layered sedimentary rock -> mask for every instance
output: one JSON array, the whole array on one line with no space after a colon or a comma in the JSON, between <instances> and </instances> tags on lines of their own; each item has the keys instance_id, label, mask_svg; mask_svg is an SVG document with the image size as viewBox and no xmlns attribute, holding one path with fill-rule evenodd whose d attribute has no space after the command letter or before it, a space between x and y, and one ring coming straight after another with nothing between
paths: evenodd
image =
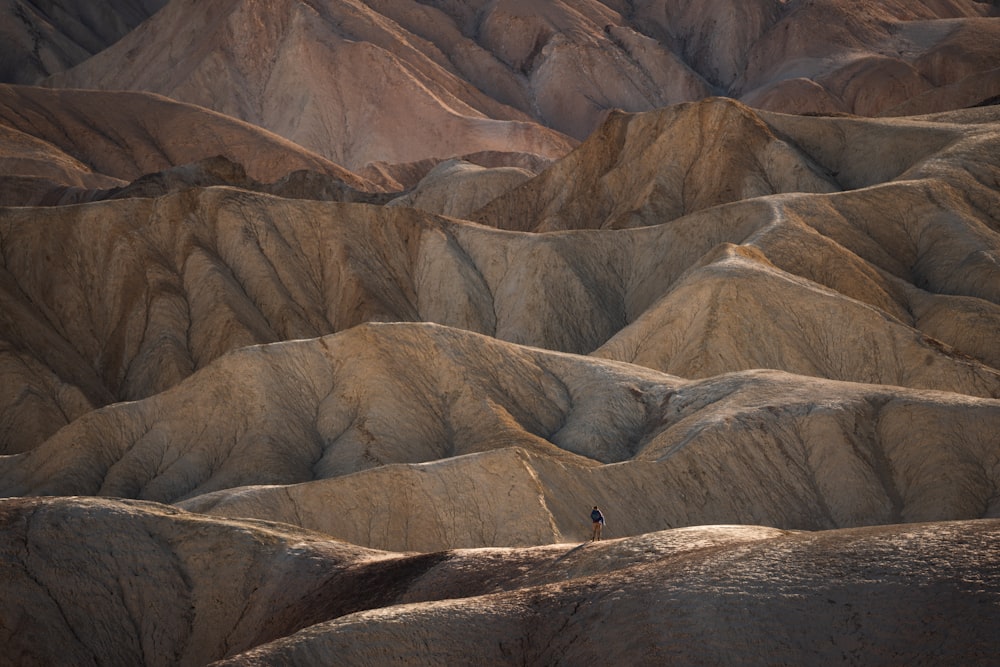
<instances>
[{"instance_id":1,"label":"layered sedimentary rock","mask_svg":"<svg viewBox=\"0 0 1000 667\"><path fill-rule=\"evenodd\" d=\"M27 86L0 85L0 131L6 139L0 151L0 201L6 205L25 205L71 203L94 197L93 190L120 188L144 176L220 156L242 166L249 178L268 183L278 181L297 171L311 171L361 190L379 190L379 186L305 149L260 128L208 110L145 93L47 89Z\"/></svg>"},{"instance_id":2,"label":"layered sedimentary rock","mask_svg":"<svg viewBox=\"0 0 1000 667\"><path fill-rule=\"evenodd\" d=\"M540 234L498 231L406 207L294 200L229 188L188 189L157 198L128 198L72 207L0 211L7 309L2 329L9 367L29 389L10 384L2 408L11 425L5 451L23 451L91 407L154 395L218 357L245 345L327 335L367 321L429 321L487 334L510 342L628 361L689 378L756 368L771 368L823 378L943 390L988 397L998 395L996 330L1000 330L997 206L995 189L997 125L989 114L901 122L766 115L767 124L744 107L721 101L609 121L609 134L636 126L660 146L631 169L616 168L617 156L637 154L613 140L591 140L567 158L481 209L480 220L497 220L498 210L529 228L539 219L595 228L620 217L607 207L629 201L644 228ZM713 116L745 120L725 127L719 154L697 158L722 186L705 190L709 202L742 180L760 184L760 137L824 178L814 183L856 188L838 192L780 192L712 206L690 192L692 213L670 208L671 170L655 170L657 152L687 140L669 132L650 134L649 127ZM853 143L884 146L882 164L854 164L843 133L852 132ZM572 174L562 192L555 187L559 173ZM602 151L613 157L587 160Z\"/></svg>"}]
</instances>

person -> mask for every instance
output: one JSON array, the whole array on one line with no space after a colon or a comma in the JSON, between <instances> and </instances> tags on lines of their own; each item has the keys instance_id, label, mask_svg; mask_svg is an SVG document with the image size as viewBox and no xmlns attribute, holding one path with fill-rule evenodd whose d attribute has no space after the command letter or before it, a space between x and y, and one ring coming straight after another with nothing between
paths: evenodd
<instances>
[{"instance_id":1,"label":"person","mask_svg":"<svg viewBox=\"0 0 1000 667\"><path fill-rule=\"evenodd\" d=\"M594 506L591 514L591 518L593 525L593 531L591 541L597 541L601 540L601 534L605 519L603 514L598 506Z\"/></svg>"}]
</instances>

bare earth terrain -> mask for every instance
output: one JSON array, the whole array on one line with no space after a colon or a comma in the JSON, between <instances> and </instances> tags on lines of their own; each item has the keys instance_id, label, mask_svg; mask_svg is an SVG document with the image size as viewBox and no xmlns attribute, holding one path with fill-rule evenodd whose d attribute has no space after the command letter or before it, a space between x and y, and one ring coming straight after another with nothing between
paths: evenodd
<instances>
[{"instance_id":1,"label":"bare earth terrain","mask_svg":"<svg viewBox=\"0 0 1000 667\"><path fill-rule=\"evenodd\" d=\"M1000 22L997 4L970 0L869 1L365 0L72 3L0 2L0 584L0 665L763 664L993 665L1000 649ZM605 511L604 541L590 542L592 506Z\"/></svg>"}]
</instances>

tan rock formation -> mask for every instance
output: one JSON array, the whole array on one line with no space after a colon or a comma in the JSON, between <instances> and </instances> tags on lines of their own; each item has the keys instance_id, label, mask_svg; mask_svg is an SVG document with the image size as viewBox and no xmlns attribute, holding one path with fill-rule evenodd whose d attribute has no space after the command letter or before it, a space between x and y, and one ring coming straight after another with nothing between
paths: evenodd
<instances>
[{"instance_id":1,"label":"tan rock formation","mask_svg":"<svg viewBox=\"0 0 1000 667\"><path fill-rule=\"evenodd\" d=\"M992 10L983 2L872 2L854 3L827 1L784 5L779 20L762 33L744 58L745 70L733 84L739 98L750 105L788 113L839 111L877 116L897 107L906 108L909 114L937 111L933 102L939 89L951 89L950 109L973 105L998 93L996 77L981 79L982 75L1000 66L997 52L986 45L997 40L1000 24L984 17ZM970 96L955 95L964 80L972 78L983 84L977 94L970 90Z\"/></svg>"},{"instance_id":2,"label":"tan rock formation","mask_svg":"<svg viewBox=\"0 0 1000 667\"><path fill-rule=\"evenodd\" d=\"M310 617L304 601L319 588L348 594L354 582L336 582L351 565L358 566L379 554L282 526L208 520L159 505L90 499L17 500L0 503L0 572L0 621L4 630L4 659L11 664L78 664L91 661L107 664L200 665L277 637L329 616ZM342 597L341 613L360 608Z\"/></svg>"},{"instance_id":3,"label":"tan rock formation","mask_svg":"<svg viewBox=\"0 0 1000 667\"><path fill-rule=\"evenodd\" d=\"M404 206L451 217L464 218L490 201L523 183L534 175L529 171L513 167L487 168L460 160L451 160L439 164L422 179L413 190L389 202L389 206Z\"/></svg>"},{"instance_id":4,"label":"tan rock formation","mask_svg":"<svg viewBox=\"0 0 1000 667\"><path fill-rule=\"evenodd\" d=\"M449 157L488 149L560 156L573 145L567 137L532 122L530 117L486 95L458 76L435 47L359 2L322 2L315 6L296 0L265 4L240 0L208 4L182 0L173 2L122 41L72 71L51 78L52 86L145 90L206 107L260 125L352 170L374 161L407 162L428 157ZM405 124L397 122L398 112L408 116ZM192 23L206 28L198 31L187 30Z\"/></svg>"},{"instance_id":5,"label":"tan rock formation","mask_svg":"<svg viewBox=\"0 0 1000 667\"><path fill-rule=\"evenodd\" d=\"M187 499L190 509L300 523L360 544L382 548L432 550L454 546L525 545L581 538L580 509L598 501L616 515L615 536L701 523L762 523L790 528L817 528L998 515L995 493L1000 480L990 468L1000 422L1000 401L819 380L758 371L691 382L626 365L514 346L488 337L432 325L384 324L359 326L334 337L246 348L223 358L172 389L144 401L112 405L78 419L31 452L0 459L0 491L5 495L104 495L172 502ZM306 482L318 479L330 481L291 489L247 489L252 485ZM435 465L384 468L392 464L442 461ZM515 507L520 520L511 525L506 503Z\"/></svg>"},{"instance_id":6,"label":"tan rock formation","mask_svg":"<svg viewBox=\"0 0 1000 667\"><path fill-rule=\"evenodd\" d=\"M679 105L643 114L613 114L582 146L535 179L505 194L471 215L470 219L497 227L529 231L545 231L588 228L618 228L662 223L695 211L726 203L781 192L833 192L839 189L836 182L796 146L781 139L751 109L733 101L719 98L690 105Z\"/></svg>"},{"instance_id":7,"label":"tan rock formation","mask_svg":"<svg viewBox=\"0 0 1000 667\"><path fill-rule=\"evenodd\" d=\"M468 217L491 226L538 231L660 224L712 206L766 195L798 192L820 194L918 178L938 180L976 193L976 204L991 212L995 196L984 184L980 164L992 171L1000 115L994 111L956 117L955 124L907 119L879 121L861 118L796 116L755 111L731 100L716 99L639 114L616 114L580 147L537 178L503 195Z\"/></svg>"},{"instance_id":8,"label":"tan rock formation","mask_svg":"<svg viewBox=\"0 0 1000 667\"><path fill-rule=\"evenodd\" d=\"M955 661L973 665L989 665L998 646L992 620L996 613L995 522L980 524L932 525L785 536L728 544L725 527L702 549L597 577L565 580L531 589L363 612L324 623L219 663L223 665L299 664L320 665L331 659L348 664L405 661L476 665L486 662L658 664L670 663L758 664L857 661ZM614 564L623 550L650 548L662 536L676 540L675 533L656 534L637 544L627 541L581 550L588 556L599 554Z\"/></svg>"},{"instance_id":9,"label":"tan rock formation","mask_svg":"<svg viewBox=\"0 0 1000 667\"><path fill-rule=\"evenodd\" d=\"M468 0L115 0L96 7L0 0L0 79L13 62L23 80L59 70L40 87L0 85L0 664L446 664L887 663L993 664L998 651L1000 472L1000 20L996 4L971 0L706 0ZM608 540L586 544L592 505L604 507Z\"/></svg>"},{"instance_id":10,"label":"tan rock formation","mask_svg":"<svg viewBox=\"0 0 1000 667\"><path fill-rule=\"evenodd\" d=\"M359 171L360 175L374 182L382 184L387 188L399 191L412 189L436 167L443 162L449 161L433 158L428 158L412 163L396 163L376 162L370 163L363 169ZM501 168L505 169L512 168L526 171L533 175L537 175L550 166L554 160L536 154L490 151L483 151L461 156L455 159L489 169Z\"/></svg>"},{"instance_id":11,"label":"tan rock formation","mask_svg":"<svg viewBox=\"0 0 1000 667\"><path fill-rule=\"evenodd\" d=\"M197 189L146 201L136 199L46 210L0 210L8 316L1 334L30 368L47 368L92 405L145 397L167 388L222 354L244 345L328 334L368 321L431 321L559 351L598 354L695 377L762 366L822 377L996 396L1000 307L996 190L997 123L987 110L912 121L755 115L732 102L720 101L609 122L627 136L634 125L650 138L623 153L620 144L596 137L569 157L482 208L521 222L547 217L591 227L622 216L609 207L632 208L627 220L653 222L677 204L671 169L656 169L658 155L670 154L675 134L649 131L664 119L737 118L742 123L718 137L724 152L695 158L699 170L713 179L691 181L690 201L709 206L659 225L627 230L545 235L503 232L432 216L409 208L290 201L229 189ZM850 192L752 196L785 179L829 188L834 179ZM751 183L750 198L712 207L713 198L730 197L740 182ZM58 414L60 402L40 390L39 415ZM650 143L652 153L629 169L614 166ZM782 167L789 159L762 162L767 154L793 157L791 176ZM879 150L882 160L865 160L859 145ZM66 421L37 419L51 434ZM10 394L0 412L13 413L18 394ZM29 447L28 436L19 436L7 451ZM748 289L734 300L733 284ZM709 296L706 307L691 295Z\"/></svg>"},{"instance_id":12,"label":"tan rock formation","mask_svg":"<svg viewBox=\"0 0 1000 667\"><path fill-rule=\"evenodd\" d=\"M442 159L488 149L561 156L571 144L558 131L583 140L611 109L642 111L721 94L779 112L840 111L865 115L922 113L976 104L1000 94L1000 57L994 47L1000 31L988 5L970 0L913 3L828 0L812 3L718 0L696 6L674 0L645 0L633 3L504 1L463 3L371 0L262 3L234 0L208 5L176 0L122 40L70 71L52 76L49 86L145 90L214 109L265 127L355 171L372 161L410 162L431 157ZM205 29L188 31L191 22Z\"/></svg>"},{"instance_id":13,"label":"tan rock formation","mask_svg":"<svg viewBox=\"0 0 1000 667\"><path fill-rule=\"evenodd\" d=\"M293 664L305 665L401 662L462 664L550 662L652 664L663 660L770 663L834 662L851 657L912 663L927 660L988 665L1000 647L991 620L998 611L997 521L958 522L805 533L746 526L691 528L593 544L563 544L527 549L458 550L425 555L384 553L362 549L278 524L216 520L149 503L74 498L0 501L0 623L14 630L4 636L5 658L16 664L100 661L105 664L202 665L219 659L230 665Z\"/></svg>"}]
</instances>

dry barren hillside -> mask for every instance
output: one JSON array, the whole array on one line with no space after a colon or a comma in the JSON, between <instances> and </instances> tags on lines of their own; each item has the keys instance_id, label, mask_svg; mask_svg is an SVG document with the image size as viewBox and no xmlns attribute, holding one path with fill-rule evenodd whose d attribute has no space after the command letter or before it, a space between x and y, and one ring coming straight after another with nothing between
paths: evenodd
<instances>
[{"instance_id":1,"label":"dry barren hillside","mask_svg":"<svg viewBox=\"0 0 1000 667\"><path fill-rule=\"evenodd\" d=\"M555 664L992 664L1000 648L1000 197L1000 10L975 0L866 1L452 0L117 0L92 9L17 0L1 7L0 118L0 665ZM605 510L604 540L590 543L592 506Z\"/></svg>"},{"instance_id":2,"label":"dry barren hillside","mask_svg":"<svg viewBox=\"0 0 1000 667\"><path fill-rule=\"evenodd\" d=\"M850 112L865 115L924 113L974 105L1000 94L1000 27L989 4L967 0L948 2L800 2L719 0L694 6L672 0L633 2L582 0L473 2L353 0L203 3L175 0L122 41L47 83L53 86L151 91L213 109L261 125L353 170L375 160L399 162L493 150L559 155L569 146L564 134L582 140L595 129L609 109L642 111L721 93L758 106L786 112Z\"/></svg>"},{"instance_id":3,"label":"dry barren hillside","mask_svg":"<svg viewBox=\"0 0 1000 667\"><path fill-rule=\"evenodd\" d=\"M761 523L787 528L816 528L1000 515L994 459L1000 423L1000 401L944 393L823 381L775 372L751 371L692 382L622 364L519 347L487 337L432 325L383 324L359 326L332 337L246 348L220 359L178 386L144 401L116 404L78 419L32 451L0 460L0 486L7 495L99 495L179 502L196 511L280 520L322 530L357 544L397 550L435 550L451 546L526 545L582 538L580 507L599 500L616 516L615 535L632 535L672 526L711 523ZM256 487L298 483L298 488Z\"/></svg>"},{"instance_id":4,"label":"dry barren hillside","mask_svg":"<svg viewBox=\"0 0 1000 667\"><path fill-rule=\"evenodd\" d=\"M606 209L629 201L643 227L549 234L500 231L406 207L295 200L232 188L190 188L156 198L125 198L73 207L10 208L0 212L6 316L2 330L10 376L32 388L28 394L11 382L0 407L9 425L3 446L8 453L28 449L90 408L161 392L221 355L246 345L325 335L368 321L429 321L487 334L510 342L628 361L691 379L759 367L825 378L1000 397L997 336L1000 327L1000 232L996 179L998 124L991 116L961 124L944 119L899 121L761 116L731 102L717 100L608 121L605 130L551 168L488 204L479 218L491 221L563 220L587 229L619 216ZM737 121L720 123L720 149L697 157L707 178L693 180L690 194L652 157L629 168L614 166L649 149L677 155L692 143L688 134L664 131L625 149L612 135L664 122L696 122L707 115ZM775 183L747 166L762 164L761 151L778 151L829 176L815 194L791 187L755 190L720 207L709 202L668 213L678 192L699 201L698 189L735 196L734 183ZM883 146L883 167L848 168L842 137ZM856 189L833 185L833 173ZM762 133L776 148L760 147ZM780 174L781 159L768 168Z\"/></svg>"},{"instance_id":5,"label":"dry barren hillside","mask_svg":"<svg viewBox=\"0 0 1000 667\"><path fill-rule=\"evenodd\" d=\"M372 664L546 664L565 661L580 664L742 663L749 664L839 662L988 664L997 650L996 617L1000 599L997 521L957 522L805 533L748 526L722 526L655 532L640 537L589 544L561 544L525 549L455 550L424 554L397 554L362 549L281 524L216 520L154 504L90 499L19 499L0 502L0 566L6 593L0 600L0 621L17 631L4 636L5 657L14 664L107 662L117 664L175 665Z\"/></svg>"},{"instance_id":6,"label":"dry barren hillside","mask_svg":"<svg viewBox=\"0 0 1000 667\"><path fill-rule=\"evenodd\" d=\"M71 203L95 198L95 191L120 188L144 176L220 156L238 164L248 177L271 184L298 172L309 172L356 189L376 191L379 187L336 164L260 128L208 110L146 93L57 90L26 86L0 85L0 130L6 139L0 153L0 201L7 205L25 205Z\"/></svg>"}]
</instances>

